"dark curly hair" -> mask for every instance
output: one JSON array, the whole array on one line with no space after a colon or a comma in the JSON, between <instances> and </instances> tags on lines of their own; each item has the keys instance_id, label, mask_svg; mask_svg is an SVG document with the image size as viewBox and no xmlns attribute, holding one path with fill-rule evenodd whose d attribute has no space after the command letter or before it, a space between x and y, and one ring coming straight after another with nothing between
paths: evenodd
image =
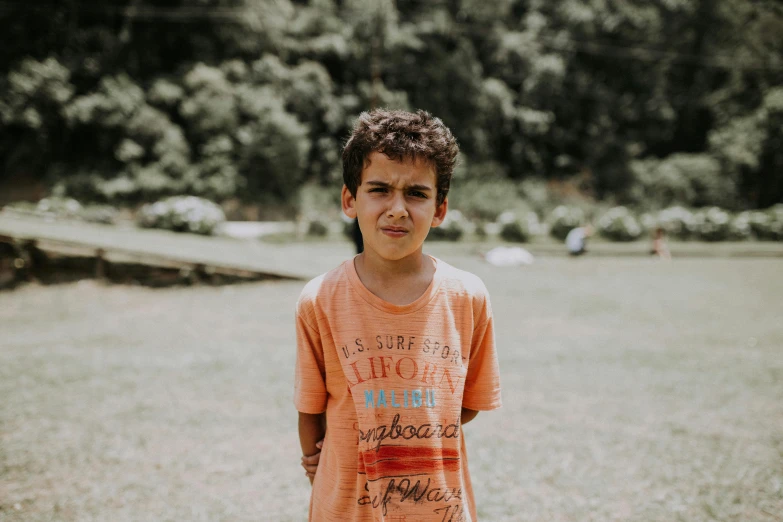
<instances>
[{"instance_id":1,"label":"dark curly hair","mask_svg":"<svg viewBox=\"0 0 783 522\"><path fill-rule=\"evenodd\" d=\"M368 163L368 157L373 152L381 152L394 161L411 160L424 160L434 167L436 172L437 204L442 204L448 193L451 179L459 150L456 139L442 121L423 110L418 110L414 113L398 110L376 109L369 112L361 113L345 146L342 154L344 183L355 198L361 180L361 173Z\"/></svg>"}]
</instances>

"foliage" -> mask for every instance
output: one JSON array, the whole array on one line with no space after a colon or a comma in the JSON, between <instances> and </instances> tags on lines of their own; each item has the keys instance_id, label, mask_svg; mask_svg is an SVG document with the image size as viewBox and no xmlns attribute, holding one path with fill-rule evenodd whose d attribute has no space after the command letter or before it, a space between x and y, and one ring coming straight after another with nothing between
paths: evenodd
<instances>
[{"instance_id":1,"label":"foliage","mask_svg":"<svg viewBox=\"0 0 783 522\"><path fill-rule=\"evenodd\" d=\"M34 211L45 213L51 213L56 215L59 217L77 217L84 207L76 200L72 198L52 197L41 199L37 204Z\"/></svg>"},{"instance_id":2,"label":"foliage","mask_svg":"<svg viewBox=\"0 0 783 522\"><path fill-rule=\"evenodd\" d=\"M449 195L450 206L459 209L469 219L488 221L495 221L503 211L515 209L522 205L522 201L517 192L516 185L510 180L495 176L494 178L473 178L460 182L453 183Z\"/></svg>"},{"instance_id":3,"label":"foliage","mask_svg":"<svg viewBox=\"0 0 783 522\"><path fill-rule=\"evenodd\" d=\"M686 239L692 236L696 229L696 220L692 212L685 208L679 206L676 206L662 210L658 214L656 220L656 226L662 227L667 234L678 239Z\"/></svg>"},{"instance_id":4,"label":"foliage","mask_svg":"<svg viewBox=\"0 0 783 522\"><path fill-rule=\"evenodd\" d=\"M537 213L540 215L548 214L557 204L553 204L552 195L547 186L547 182L542 179L528 178L519 183L519 192L524 201Z\"/></svg>"},{"instance_id":5,"label":"foliage","mask_svg":"<svg viewBox=\"0 0 783 522\"><path fill-rule=\"evenodd\" d=\"M744 196L753 206L766 206L783 198L783 153L780 148L783 144L783 87L776 87L765 93L760 106L748 114L743 114L729 120L723 125L712 130L709 135L709 146L715 156L720 158L728 171L741 179L740 186Z\"/></svg>"},{"instance_id":6,"label":"foliage","mask_svg":"<svg viewBox=\"0 0 783 522\"><path fill-rule=\"evenodd\" d=\"M137 225L146 228L158 228L180 232L188 232L206 235L211 235L217 226L225 221L225 216L219 206L205 199L192 196L175 196L150 204L143 205L137 216Z\"/></svg>"},{"instance_id":7,"label":"foliage","mask_svg":"<svg viewBox=\"0 0 783 522\"><path fill-rule=\"evenodd\" d=\"M539 233L540 227L537 214L531 211L521 213L517 213L510 211L506 211L499 216L497 221L500 226L500 237L505 240L511 242L528 242L535 235Z\"/></svg>"},{"instance_id":8,"label":"foliage","mask_svg":"<svg viewBox=\"0 0 783 522\"><path fill-rule=\"evenodd\" d=\"M239 173L247 180L247 186L251 193L274 199L285 200L295 194L298 187L303 180L303 171L310 145L307 139L307 129L295 117L278 106L270 106L264 117L246 124L239 128L236 134L241 147L237 157Z\"/></svg>"},{"instance_id":9,"label":"foliage","mask_svg":"<svg viewBox=\"0 0 783 522\"><path fill-rule=\"evenodd\" d=\"M17 125L31 129L46 129L52 122L47 120L57 116L63 105L72 97L74 89L70 81L70 71L54 58L50 57L41 62L28 58L23 60L16 70L9 72L4 89L4 95L0 103L0 121L4 125Z\"/></svg>"},{"instance_id":10,"label":"foliage","mask_svg":"<svg viewBox=\"0 0 783 522\"><path fill-rule=\"evenodd\" d=\"M764 240L773 240L778 241L783 240L783 204L777 204L763 211L757 211L751 212L749 217L751 229L758 238Z\"/></svg>"},{"instance_id":11,"label":"foliage","mask_svg":"<svg viewBox=\"0 0 783 522\"><path fill-rule=\"evenodd\" d=\"M115 77L104 77L95 91L74 98L64 110L65 119L75 136L80 136L77 146L86 156L76 167L73 173L60 176L54 187L82 200L95 200L115 203L150 200L162 196L195 190L184 178L192 170L190 146L180 127L172 122L166 113L146 103L145 91L127 75L121 74ZM86 152L89 145L91 152Z\"/></svg>"},{"instance_id":12,"label":"foliage","mask_svg":"<svg viewBox=\"0 0 783 522\"><path fill-rule=\"evenodd\" d=\"M84 207L80 213L80 218L85 221L93 223L106 224L115 224L117 220L118 210L114 207L110 205L98 205L92 204Z\"/></svg>"},{"instance_id":13,"label":"foliage","mask_svg":"<svg viewBox=\"0 0 783 522\"><path fill-rule=\"evenodd\" d=\"M323 221L317 218L313 218L308 221L307 227L307 235L317 237L324 237L328 235L329 229L328 225Z\"/></svg>"},{"instance_id":14,"label":"foliage","mask_svg":"<svg viewBox=\"0 0 783 522\"><path fill-rule=\"evenodd\" d=\"M20 201L11 203L5 207L27 214L31 213L48 219L53 217L58 219L62 218L80 220L93 223L108 224L115 224L118 213L117 209L108 205L99 205L91 204L83 205L74 199L57 195L40 199L37 203Z\"/></svg>"},{"instance_id":15,"label":"foliage","mask_svg":"<svg viewBox=\"0 0 783 522\"><path fill-rule=\"evenodd\" d=\"M571 206L560 205L554 209L547 219L549 227L550 234L557 239L562 241L572 229L583 225L585 220L585 214L580 208Z\"/></svg>"},{"instance_id":16,"label":"foliage","mask_svg":"<svg viewBox=\"0 0 783 522\"><path fill-rule=\"evenodd\" d=\"M632 203L648 208L663 208L673 205L695 206L718 205L729 208L737 204L737 187L732 177L723 173L719 161L707 154L689 154L679 153L660 160L652 158L631 161L632 184L629 189L627 199Z\"/></svg>"},{"instance_id":17,"label":"foliage","mask_svg":"<svg viewBox=\"0 0 783 522\"><path fill-rule=\"evenodd\" d=\"M701 209L694 214L694 227L697 238L708 241L722 241L730 238L731 231L731 217L729 213L724 210L717 207L711 207L709 208Z\"/></svg>"},{"instance_id":18,"label":"foliage","mask_svg":"<svg viewBox=\"0 0 783 522\"><path fill-rule=\"evenodd\" d=\"M751 211L743 211L732 217L729 226L729 231L728 238L732 240L746 240L752 238L751 217Z\"/></svg>"},{"instance_id":19,"label":"foliage","mask_svg":"<svg viewBox=\"0 0 783 522\"><path fill-rule=\"evenodd\" d=\"M341 192L341 187L335 185L329 186L324 186L317 183L306 183L299 187L297 205L299 213L306 216L319 215L335 216L340 212L341 206L340 198Z\"/></svg>"},{"instance_id":20,"label":"foliage","mask_svg":"<svg viewBox=\"0 0 783 522\"><path fill-rule=\"evenodd\" d=\"M620 206L611 209L602 216L597 223L597 227L601 235L613 241L632 241L638 239L642 232L642 227L632 213L626 207Z\"/></svg>"},{"instance_id":21,"label":"foliage","mask_svg":"<svg viewBox=\"0 0 783 522\"><path fill-rule=\"evenodd\" d=\"M0 78L0 156L0 180L15 173L37 173L40 178L58 159L58 152L62 150L59 138L63 131L63 109L72 97L75 89L71 82L71 72L53 56L40 61L27 57L4 78Z\"/></svg>"},{"instance_id":22,"label":"foliage","mask_svg":"<svg viewBox=\"0 0 783 522\"><path fill-rule=\"evenodd\" d=\"M783 200L783 87L781 81L783 18L774 2L662 0L647 3L597 0L552 2L423 2L215 0L195 3L140 0L100 3L75 0L36 10L30 2L8 5L1 17L6 35L0 54L0 181L16 179L66 188L79 197L116 202L149 201L178 192L218 199L240 197L246 201L291 201L302 182L335 183L340 181L340 148L357 114L374 106L423 108L440 117L453 130L468 161L461 183L471 188L459 208L472 218L495 219L501 211L517 208L512 196L519 193L543 216L556 202L540 197L539 187L575 177L583 181L584 192L608 205L629 204L650 211L672 206L762 209ZM492 192L503 185L480 187L487 195L475 196L471 179L488 180L479 171L492 169L496 178L522 183L517 191ZM485 202L503 198L497 209Z\"/></svg>"},{"instance_id":23,"label":"foliage","mask_svg":"<svg viewBox=\"0 0 783 522\"><path fill-rule=\"evenodd\" d=\"M431 240L456 241L460 240L465 233L468 226L467 220L459 210L449 210L444 220L438 227L431 228L427 238Z\"/></svg>"}]
</instances>

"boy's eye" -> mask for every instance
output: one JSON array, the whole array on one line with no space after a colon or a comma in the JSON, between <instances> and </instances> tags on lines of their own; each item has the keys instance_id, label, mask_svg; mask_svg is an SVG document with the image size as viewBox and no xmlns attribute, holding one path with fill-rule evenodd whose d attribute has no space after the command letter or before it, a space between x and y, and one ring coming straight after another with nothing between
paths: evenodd
<instances>
[{"instance_id":1,"label":"boy's eye","mask_svg":"<svg viewBox=\"0 0 783 522\"><path fill-rule=\"evenodd\" d=\"M386 192L386 190L385 188L377 187L378 188L373 188L368 191L370 192Z\"/></svg>"},{"instance_id":2,"label":"boy's eye","mask_svg":"<svg viewBox=\"0 0 783 522\"><path fill-rule=\"evenodd\" d=\"M410 195L417 198L424 198L428 197L424 193L417 191L413 191L409 193L411 194Z\"/></svg>"}]
</instances>

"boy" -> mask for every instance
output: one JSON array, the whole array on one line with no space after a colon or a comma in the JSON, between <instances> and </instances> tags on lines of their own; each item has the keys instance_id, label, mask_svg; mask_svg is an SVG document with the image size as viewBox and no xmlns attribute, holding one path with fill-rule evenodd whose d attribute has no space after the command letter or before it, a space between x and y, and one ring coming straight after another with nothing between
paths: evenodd
<instances>
[{"instance_id":1,"label":"boy","mask_svg":"<svg viewBox=\"0 0 783 522\"><path fill-rule=\"evenodd\" d=\"M318 454L318 442L324 439L314 475L309 517L311 521L457 522L477 520L461 425L473 419L479 411L500 408L500 388L491 309L487 291L480 279L421 252L430 227L441 225L448 208L447 194L458 151L456 140L440 120L425 112L376 110L361 114L343 152L342 211L358 220L364 240L364 252L305 285L296 307L297 345L295 392L301 446L305 457Z\"/></svg>"}]
</instances>

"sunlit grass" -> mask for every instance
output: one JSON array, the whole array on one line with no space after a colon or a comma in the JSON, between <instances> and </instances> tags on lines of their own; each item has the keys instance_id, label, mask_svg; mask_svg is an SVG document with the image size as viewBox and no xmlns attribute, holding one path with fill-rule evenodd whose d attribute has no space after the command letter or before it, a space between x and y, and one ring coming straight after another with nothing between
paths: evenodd
<instances>
[{"instance_id":1,"label":"sunlit grass","mask_svg":"<svg viewBox=\"0 0 783 522\"><path fill-rule=\"evenodd\" d=\"M481 275L493 295L505 408L481 415L465 428L473 480L482 521L637 521L780 520L783 513L783 331L780 327L783 262L776 260L679 259L668 265L645 258L540 259L531 267L496 269L450 245L432 245L441 258ZM180 288L164 290L98 285L90 281L54 287L26 286L0 296L0 521L305 520L310 487L300 467L294 408L291 401L294 353L293 308L302 282L269 282L223 287ZM315 257L331 260L351 254L349 245L311 246Z\"/></svg>"}]
</instances>

